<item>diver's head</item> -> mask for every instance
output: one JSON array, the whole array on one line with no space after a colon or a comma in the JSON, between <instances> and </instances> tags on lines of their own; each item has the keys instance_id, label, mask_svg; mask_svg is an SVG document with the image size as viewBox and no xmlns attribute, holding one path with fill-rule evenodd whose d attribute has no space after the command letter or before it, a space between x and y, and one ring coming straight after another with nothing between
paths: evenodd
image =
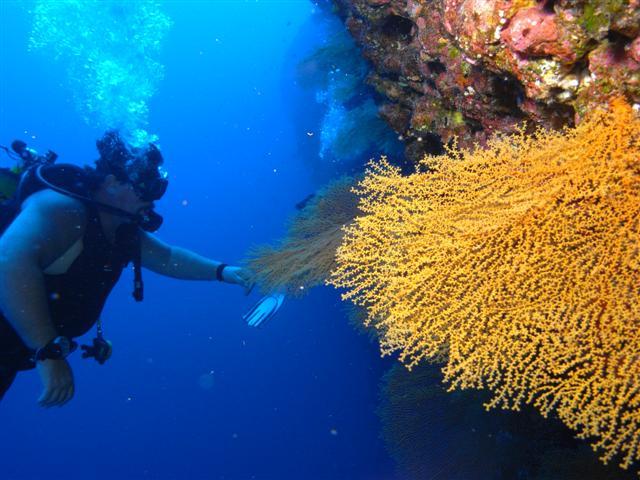
<instances>
[{"instance_id":1,"label":"diver's head","mask_svg":"<svg viewBox=\"0 0 640 480\"><path fill-rule=\"evenodd\" d=\"M98 172L111 173L121 182L130 183L141 200L151 202L158 200L163 196L168 185L167 174L162 168L163 158L157 146L151 143L145 147L139 148L130 146L123 140L118 131L112 130L105 133L103 137L96 142L100 157L96 162L96 168Z\"/></svg>"},{"instance_id":2,"label":"diver's head","mask_svg":"<svg viewBox=\"0 0 640 480\"><path fill-rule=\"evenodd\" d=\"M96 142L100 157L96 162L96 174L102 179L98 191L100 200L132 214L138 215L141 227L149 231L153 231L159 227L163 218L153 211L153 202L160 199L164 194L168 185L166 172L162 168L163 158L157 146L153 144L140 148L132 147L125 142L117 131L113 130L105 133L103 137Z\"/></svg>"}]
</instances>

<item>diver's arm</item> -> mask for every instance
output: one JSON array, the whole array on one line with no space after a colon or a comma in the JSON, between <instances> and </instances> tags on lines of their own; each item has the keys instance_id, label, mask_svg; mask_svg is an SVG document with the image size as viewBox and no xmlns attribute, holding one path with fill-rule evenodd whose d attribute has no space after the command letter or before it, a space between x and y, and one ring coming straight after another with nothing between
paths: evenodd
<instances>
[{"instance_id":1,"label":"diver's arm","mask_svg":"<svg viewBox=\"0 0 640 480\"><path fill-rule=\"evenodd\" d=\"M49 190L43 190L32 195L25 201L21 212L0 238L0 309L28 347L34 349L41 348L58 335L50 317L43 273L44 269L68 250L84 233L86 218L84 206L78 201ZM38 361L36 366L44 388L37 401L42 407L62 406L73 397L75 390L72 372L65 358Z\"/></svg>"},{"instance_id":2,"label":"diver's arm","mask_svg":"<svg viewBox=\"0 0 640 480\"><path fill-rule=\"evenodd\" d=\"M46 267L63 254L83 235L86 221L84 206L78 201L49 190L43 190L32 195L25 201L21 212L0 238L0 309L22 339L29 348L36 349L44 346L57 335L50 317L43 272Z\"/></svg>"},{"instance_id":3,"label":"diver's arm","mask_svg":"<svg viewBox=\"0 0 640 480\"><path fill-rule=\"evenodd\" d=\"M183 248L167 245L156 237L145 232L141 232L141 262L144 267L162 275L175 278L190 280L216 280L216 271L222 263L205 257ZM253 284L251 274L245 268L234 266L225 266L222 272L222 281L226 283L237 284L245 288L246 294L251 291Z\"/></svg>"},{"instance_id":4,"label":"diver's arm","mask_svg":"<svg viewBox=\"0 0 640 480\"><path fill-rule=\"evenodd\" d=\"M141 232L141 261L143 266L159 274L170 277L189 280L216 280L216 268L221 264L221 262L210 259L183 248L168 245L153 235L146 232Z\"/></svg>"}]
</instances>

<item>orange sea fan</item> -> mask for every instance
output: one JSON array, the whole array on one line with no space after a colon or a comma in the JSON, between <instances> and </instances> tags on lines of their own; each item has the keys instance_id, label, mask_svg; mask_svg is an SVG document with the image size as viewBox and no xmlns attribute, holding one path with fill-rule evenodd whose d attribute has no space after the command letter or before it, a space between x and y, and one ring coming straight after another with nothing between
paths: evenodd
<instances>
[{"instance_id":1,"label":"orange sea fan","mask_svg":"<svg viewBox=\"0 0 640 480\"><path fill-rule=\"evenodd\" d=\"M345 238L337 253L337 264L329 283L347 289L343 297L368 308L368 322L379 330L383 355L399 350L401 359L409 368L424 358L445 361L444 374L452 388L488 388L495 394L487 406L518 409L523 402L534 404L544 415L554 413L583 438L590 438L605 462L620 453L624 469L640 457L640 121L629 105L618 99L608 111L598 111L574 129L559 132L539 130L532 137L523 133L493 139L486 149L451 151L445 156L425 159L413 175L405 177L384 159L370 164L366 177L357 188L363 215L345 230Z\"/></svg>"},{"instance_id":2,"label":"orange sea fan","mask_svg":"<svg viewBox=\"0 0 640 480\"><path fill-rule=\"evenodd\" d=\"M335 253L343 238L342 227L352 222L357 212L358 197L351 191L355 181L352 177L343 177L330 184L316 195L293 219L288 230L287 237L277 246L264 246L255 248L250 254L248 266L255 274L258 283L264 291L284 291L293 296L299 296L305 293L309 288L323 283L335 265Z\"/></svg>"}]
</instances>

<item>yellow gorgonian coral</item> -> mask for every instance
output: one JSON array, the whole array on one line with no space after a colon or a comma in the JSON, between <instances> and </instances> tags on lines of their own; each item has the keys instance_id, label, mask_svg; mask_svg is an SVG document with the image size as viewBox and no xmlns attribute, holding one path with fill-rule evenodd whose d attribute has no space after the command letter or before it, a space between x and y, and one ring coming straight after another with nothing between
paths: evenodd
<instances>
[{"instance_id":1,"label":"yellow gorgonian coral","mask_svg":"<svg viewBox=\"0 0 640 480\"><path fill-rule=\"evenodd\" d=\"M409 368L425 358L445 361L444 374L452 388L488 388L495 393L488 406L518 409L523 402L534 404L545 416L554 413L601 451L603 462L620 453L624 469L639 458L640 422L640 120L624 101L615 101L609 111L596 112L575 129L558 132L540 130L534 135L518 134L492 140L486 149L450 151L448 155L425 160L415 174L405 177L384 159L372 165L357 189L363 214L346 231L345 239L337 253L337 264L329 283L347 289L343 297L368 308L368 322L379 330L382 353L400 352L400 358Z\"/></svg>"}]
</instances>

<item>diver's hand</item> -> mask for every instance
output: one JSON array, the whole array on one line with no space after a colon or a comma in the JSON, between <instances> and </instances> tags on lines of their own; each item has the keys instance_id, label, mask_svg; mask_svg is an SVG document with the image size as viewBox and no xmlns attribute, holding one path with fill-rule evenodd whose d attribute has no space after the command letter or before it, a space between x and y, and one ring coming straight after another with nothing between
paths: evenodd
<instances>
[{"instance_id":1,"label":"diver's hand","mask_svg":"<svg viewBox=\"0 0 640 480\"><path fill-rule=\"evenodd\" d=\"M240 267L232 266L226 266L222 272L222 278L224 282L228 283L237 284L241 286L245 289L245 295L248 295L251 291L253 289L254 283L251 273L248 269Z\"/></svg>"},{"instance_id":2,"label":"diver's hand","mask_svg":"<svg viewBox=\"0 0 640 480\"><path fill-rule=\"evenodd\" d=\"M38 400L39 405L44 407L61 406L68 402L74 396L74 381L72 371L66 359L46 360L37 362L37 368L40 375L43 386L43 391Z\"/></svg>"}]
</instances>

